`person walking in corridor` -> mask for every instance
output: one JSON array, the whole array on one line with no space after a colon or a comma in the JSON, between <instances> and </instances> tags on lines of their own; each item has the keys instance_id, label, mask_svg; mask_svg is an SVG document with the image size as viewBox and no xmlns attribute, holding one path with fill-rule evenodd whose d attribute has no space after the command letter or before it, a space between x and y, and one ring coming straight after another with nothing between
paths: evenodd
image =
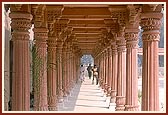
<instances>
[{"instance_id":1,"label":"person walking in corridor","mask_svg":"<svg viewBox=\"0 0 168 115\"><path fill-rule=\"evenodd\" d=\"M98 71L99 71L97 66L95 64L93 70L92 68L93 74L92 84L94 84L94 77L96 80L96 85L98 85Z\"/></svg>"},{"instance_id":2,"label":"person walking in corridor","mask_svg":"<svg viewBox=\"0 0 168 115\"><path fill-rule=\"evenodd\" d=\"M91 79L92 71L92 67L90 63L89 66L87 68L89 79Z\"/></svg>"},{"instance_id":3,"label":"person walking in corridor","mask_svg":"<svg viewBox=\"0 0 168 115\"><path fill-rule=\"evenodd\" d=\"M82 83L85 79L85 74L84 76L85 68L82 64L80 70L80 79Z\"/></svg>"}]
</instances>

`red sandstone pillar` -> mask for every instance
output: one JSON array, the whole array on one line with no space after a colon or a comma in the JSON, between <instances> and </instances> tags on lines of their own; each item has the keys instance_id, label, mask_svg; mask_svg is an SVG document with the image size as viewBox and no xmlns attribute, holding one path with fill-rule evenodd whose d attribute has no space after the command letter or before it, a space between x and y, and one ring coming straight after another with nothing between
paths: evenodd
<instances>
[{"instance_id":1,"label":"red sandstone pillar","mask_svg":"<svg viewBox=\"0 0 168 115\"><path fill-rule=\"evenodd\" d=\"M111 83L112 81L111 90L111 97L110 104L111 102L110 106L116 106L115 101L116 103L116 99L117 87L117 66L118 68L117 64L118 66L117 53L117 47L116 42L113 42L112 45L112 79Z\"/></svg>"},{"instance_id":2,"label":"red sandstone pillar","mask_svg":"<svg viewBox=\"0 0 168 115\"><path fill-rule=\"evenodd\" d=\"M13 49L13 62L12 87L12 111L29 111L30 107L30 56L29 37L29 31L28 31L31 27L31 25L32 15L27 13L22 13L12 12L11 10L10 16L12 23L11 22L11 27L13 31L12 33Z\"/></svg>"},{"instance_id":3,"label":"red sandstone pillar","mask_svg":"<svg viewBox=\"0 0 168 115\"><path fill-rule=\"evenodd\" d=\"M100 71L99 69L100 73L99 78L100 87L103 88L103 53L101 51L100 58Z\"/></svg>"},{"instance_id":4,"label":"red sandstone pillar","mask_svg":"<svg viewBox=\"0 0 168 115\"><path fill-rule=\"evenodd\" d=\"M105 68L104 72L105 70L105 91L107 94L108 87L108 83L107 85L108 81L108 51L109 50L105 49L105 65L104 70Z\"/></svg>"},{"instance_id":5,"label":"red sandstone pillar","mask_svg":"<svg viewBox=\"0 0 168 115\"><path fill-rule=\"evenodd\" d=\"M126 35L125 33L126 43L127 50L126 57L126 100L125 111L137 111L138 109L138 73L137 69L138 71L137 56L137 50L138 46L137 48L138 32L139 30L135 28L136 29L126 29Z\"/></svg>"},{"instance_id":6,"label":"red sandstone pillar","mask_svg":"<svg viewBox=\"0 0 168 115\"><path fill-rule=\"evenodd\" d=\"M48 38L48 29L44 28L40 27L42 28L34 28L34 33L35 37L34 37L36 41L35 42L35 47L36 53L35 51L36 59L37 60L34 60L34 69L35 74L34 79L34 110L37 111L46 111L48 110L47 95L47 46L46 41Z\"/></svg>"},{"instance_id":7,"label":"red sandstone pillar","mask_svg":"<svg viewBox=\"0 0 168 115\"><path fill-rule=\"evenodd\" d=\"M63 76L62 73L62 66L63 68L62 63L63 65L62 60L62 50L63 46L62 48L62 42L57 42L57 55L58 69L58 98L59 100L57 101L62 102L63 100L63 83L62 79L63 81L62 76Z\"/></svg>"},{"instance_id":8,"label":"red sandstone pillar","mask_svg":"<svg viewBox=\"0 0 168 115\"><path fill-rule=\"evenodd\" d=\"M70 91L70 51L69 46L68 44L66 55L67 53L67 84L68 92L67 92L69 95Z\"/></svg>"},{"instance_id":9,"label":"red sandstone pillar","mask_svg":"<svg viewBox=\"0 0 168 115\"><path fill-rule=\"evenodd\" d=\"M116 104L116 111L124 111L125 107L124 108L125 102L125 97L126 91L125 93L126 85L126 47L125 40L123 36L119 37L117 42L118 48L117 46L118 56L118 67L117 82L117 89ZM120 31L123 32L123 31L124 30Z\"/></svg>"},{"instance_id":10,"label":"red sandstone pillar","mask_svg":"<svg viewBox=\"0 0 168 115\"><path fill-rule=\"evenodd\" d=\"M63 63L63 96L66 97L67 95L67 89L68 91L67 86L67 59L66 55L67 57L66 50L66 46L64 46L63 51L63 61L62 59Z\"/></svg>"},{"instance_id":11,"label":"red sandstone pillar","mask_svg":"<svg viewBox=\"0 0 168 115\"><path fill-rule=\"evenodd\" d=\"M57 109L57 81L58 83L57 78L57 73L56 58L56 39L55 37L51 38L53 37L49 37L48 44L48 67L49 65L48 69L47 78L48 94L48 100L49 110L52 111L58 110Z\"/></svg>"},{"instance_id":12,"label":"red sandstone pillar","mask_svg":"<svg viewBox=\"0 0 168 115\"><path fill-rule=\"evenodd\" d=\"M158 12L154 12L142 13L141 18L141 26L143 30L144 30L142 34L143 46L143 59L142 82L142 110L145 111L159 111L159 84L158 67L159 67L158 62L158 42L160 38L160 33L159 31L161 26L161 22L160 19L161 19L163 14ZM148 6L147 8L149 8Z\"/></svg>"},{"instance_id":13,"label":"red sandstone pillar","mask_svg":"<svg viewBox=\"0 0 168 115\"><path fill-rule=\"evenodd\" d=\"M111 92L112 80L112 50L110 45L108 48L108 91L107 96L110 96Z\"/></svg>"}]
</instances>

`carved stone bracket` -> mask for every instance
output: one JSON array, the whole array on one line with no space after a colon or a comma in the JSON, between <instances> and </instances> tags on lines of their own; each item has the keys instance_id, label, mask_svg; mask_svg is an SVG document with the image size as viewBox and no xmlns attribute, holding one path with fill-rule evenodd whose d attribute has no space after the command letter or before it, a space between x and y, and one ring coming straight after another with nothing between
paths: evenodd
<instances>
[{"instance_id":1,"label":"carved stone bracket","mask_svg":"<svg viewBox=\"0 0 168 115\"><path fill-rule=\"evenodd\" d=\"M125 26L127 17L126 11L126 8L124 7L125 8L121 8L121 10L115 9L114 11L114 8L110 7L109 9L111 13L111 17L113 18L117 18L119 24L124 24Z\"/></svg>"},{"instance_id":2,"label":"carved stone bracket","mask_svg":"<svg viewBox=\"0 0 168 115\"><path fill-rule=\"evenodd\" d=\"M49 22L53 22L55 20L59 19L62 14L63 6L61 5L53 6L55 5L49 5L45 6L47 7L47 21Z\"/></svg>"},{"instance_id":3,"label":"carved stone bracket","mask_svg":"<svg viewBox=\"0 0 168 115\"><path fill-rule=\"evenodd\" d=\"M140 6L136 6L132 4L128 5L127 4L127 8L129 12L129 13L128 17L129 15L128 19L128 23L132 25L136 25L140 22L139 21L140 16L141 8Z\"/></svg>"}]
</instances>

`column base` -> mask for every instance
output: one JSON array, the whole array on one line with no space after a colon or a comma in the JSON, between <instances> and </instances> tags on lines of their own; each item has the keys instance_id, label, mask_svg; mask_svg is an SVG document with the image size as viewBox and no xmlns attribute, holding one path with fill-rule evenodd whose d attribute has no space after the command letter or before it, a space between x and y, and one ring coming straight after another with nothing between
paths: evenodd
<instances>
[{"instance_id":1,"label":"column base","mask_svg":"<svg viewBox=\"0 0 168 115\"><path fill-rule=\"evenodd\" d=\"M123 96L116 96L116 109L115 107L116 111L124 111L125 109L125 105L124 107L125 103L125 97Z\"/></svg>"},{"instance_id":2,"label":"column base","mask_svg":"<svg viewBox=\"0 0 168 115\"><path fill-rule=\"evenodd\" d=\"M115 111L116 105L116 103L110 103L109 109L112 111Z\"/></svg>"},{"instance_id":3,"label":"column base","mask_svg":"<svg viewBox=\"0 0 168 115\"><path fill-rule=\"evenodd\" d=\"M132 105L125 105L125 111L139 111L139 106L137 105L138 106Z\"/></svg>"},{"instance_id":4,"label":"column base","mask_svg":"<svg viewBox=\"0 0 168 115\"><path fill-rule=\"evenodd\" d=\"M34 111L48 111L48 106L46 104L46 106L34 107Z\"/></svg>"},{"instance_id":5,"label":"column base","mask_svg":"<svg viewBox=\"0 0 168 115\"><path fill-rule=\"evenodd\" d=\"M125 110L125 106L121 105L122 106L117 106L115 107L115 111L124 111Z\"/></svg>"},{"instance_id":6,"label":"column base","mask_svg":"<svg viewBox=\"0 0 168 115\"><path fill-rule=\"evenodd\" d=\"M55 106L50 106L48 107L49 111L57 111L57 107Z\"/></svg>"}]
</instances>

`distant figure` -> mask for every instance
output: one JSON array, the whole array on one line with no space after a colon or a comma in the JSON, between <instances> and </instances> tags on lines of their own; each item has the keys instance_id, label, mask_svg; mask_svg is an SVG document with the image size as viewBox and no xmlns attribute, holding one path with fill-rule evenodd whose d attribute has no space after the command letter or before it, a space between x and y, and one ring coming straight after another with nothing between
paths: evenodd
<instances>
[{"instance_id":1,"label":"distant figure","mask_svg":"<svg viewBox=\"0 0 168 115\"><path fill-rule=\"evenodd\" d=\"M92 67L90 63L89 66L87 68L89 79L91 79L92 71Z\"/></svg>"},{"instance_id":2,"label":"distant figure","mask_svg":"<svg viewBox=\"0 0 168 115\"><path fill-rule=\"evenodd\" d=\"M83 82L85 78L84 79L85 73L84 75L85 69L86 68L82 65L81 64L80 73L80 78L81 82Z\"/></svg>"},{"instance_id":3,"label":"distant figure","mask_svg":"<svg viewBox=\"0 0 168 115\"><path fill-rule=\"evenodd\" d=\"M92 68L93 74L92 84L94 84L94 78L96 78L96 85L98 85L98 68L95 64L93 70Z\"/></svg>"}]
</instances>

